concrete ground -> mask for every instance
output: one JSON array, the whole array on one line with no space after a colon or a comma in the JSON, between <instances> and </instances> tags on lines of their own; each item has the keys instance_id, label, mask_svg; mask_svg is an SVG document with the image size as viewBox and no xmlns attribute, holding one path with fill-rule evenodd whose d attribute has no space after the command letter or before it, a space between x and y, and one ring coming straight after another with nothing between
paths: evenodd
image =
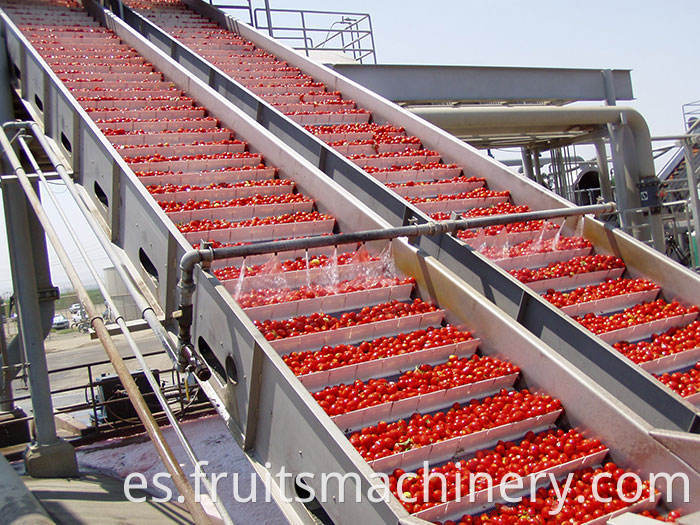
<instances>
[{"instance_id":1,"label":"concrete ground","mask_svg":"<svg viewBox=\"0 0 700 525\"><path fill-rule=\"evenodd\" d=\"M191 444L198 459L207 462L202 468L210 481L215 473L221 478L217 486L218 496L237 525L279 525L288 523L281 509L267 493L264 484L232 437L221 417L215 415L181 423L182 430ZM151 442L145 439L124 439L114 439L81 447L76 450L81 472L93 472L123 479L131 473L143 473L149 490L156 498L165 496L164 489L156 486L154 477L166 471ZM163 433L189 480L194 485L192 474L194 469L170 427L163 427ZM171 478L165 476L158 479L159 483L173 492L173 498L177 498ZM213 505L203 497L204 509L213 514Z\"/></svg>"},{"instance_id":2,"label":"concrete ground","mask_svg":"<svg viewBox=\"0 0 700 525\"><path fill-rule=\"evenodd\" d=\"M169 524L182 525L192 523L189 513L175 503L159 503L148 501L141 503L131 503L125 499L122 481L98 474L87 474L75 479L39 479L23 476L22 479L27 487L39 501L54 522L59 525L120 525L125 524L134 525ZM144 492L135 490L133 496L146 496Z\"/></svg>"}]
</instances>

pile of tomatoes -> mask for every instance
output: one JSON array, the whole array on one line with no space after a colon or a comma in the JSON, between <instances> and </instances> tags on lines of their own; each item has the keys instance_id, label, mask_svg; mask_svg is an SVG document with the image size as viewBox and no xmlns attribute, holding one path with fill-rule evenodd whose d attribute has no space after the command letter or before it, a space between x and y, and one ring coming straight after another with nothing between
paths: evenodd
<instances>
[{"instance_id":1,"label":"pile of tomatoes","mask_svg":"<svg viewBox=\"0 0 700 525\"><path fill-rule=\"evenodd\" d=\"M334 220L333 216L315 211L311 212L299 212L267 217L258 217L236 222L228 221L224 219L218 219L212 220L208 219L196 220L190 221L186 223L180 223L176 225L182 233L217 230L222 229L249 227L268 225L330 220Z\"/></svg>"},{"instance_id":2,"label":"pile of tomatoes","mask_svg":"<svg viewBox=\"0 0 700 525\"><path fill-rule=\"evenodd\" d=\"M448 325L440 328L431 327L389 337L381 337L372 341L365 341L356 345L342 344L334 346L325 345L321 349L314 351L293 352L283 356L283 360L296 375L301 375L379 359L457 343L474 339L470 332L459 329L452 325Z\"/></svg>"},{"instance_id":3,"label":"pile of tomatoes","mask_svg":"<svg viewBox=\"0 0 700 525\"><path fill-rule=\"evenodd\" d=\"M640 278L635 279L629 278L619 278L607 280L601 283L575 289L567 292L561 292L550 289L541 297L558 307L563 307L593 301L599 300L611 297L658 289L658 285L648 279Z\"/></svg>"},{"instance_id":4,"label":"pile of tomatoes","mask_svg":"<svg viewBox=\"0 0 700 525\"><path fill-rule=\"evenodd\" d=\"M478 182L483 183L485 179L473 176L469 177L462 175L445 179L435 179L428 181L410 181L403 183L385 183L385 186L391 188L398 188L430 185L445 184L474 183Z\"/></svg>"},{"instance_id":5,"label":"pile of tomatoes","mask_svg":"<svg viewBox=\"0 0 700 525\"><path fill-rule=\"evenodd\" d=\"M380 260L378 256L367 254L360 257L356 251L339 253L336 257L331 257L322 254L309 256L308 260L304 257L298 257L294 259L289 259L281 261L278 268L282 271L299 271L309 269L324 267L334 264L340 266L352 263L359 259L363 262L374 261ZM214 275L222 281L239 278L241 269L235 266L228 266L219 268L213 270ZM245 275L250 276L257 275L266 270L267 265L250 265L245 267ZM220 247L220 245L214 247Z\"/></svg>"},{"instance_id":6,"label":"pile of tomatoes","mask_svg":"<svg viewBox=\"0 0 700 525\"><path fill-rule=\"evenodd\" d=\"M190 102L194 102L191 97L182 95L174 95L179 91L173 90L174 96L156 95L149 95L141 97L137 96L130 96L126 95L122 96L106 95L82 96L77 96L76 99L80 102L92 102L115 101L141 101L145 102L154 101ZM150 66L144 65L145 68Z\"/></svg>"},{"instance_id":7,"label":"pile of tomatoes","mask_svg":"<svg viewBox=\"0 0 700 525\"><path fill-rule=\"evenodd\" d=\"M693 368L685 372L678 372L666 373L656 377L670 388L684 397L687 397L696 394L700 392L700 362L697 362Z\"/></svg>"},{"instance_id":8,"label":"pile of tomatoes","mask_svg":"<svg viewBox=\"0 0 700 525\"><path fill-rule=\"evenodd\" d=\"M483 199L495 197L509 197L510 194L508 190L502 191L491 190L484 188L478 188L471 191L452 194L442 194L431 197L417 197L406 199L415 204L429 202L437 202L468 199Z\"/></svg>"},{"instance_id":9,"label":"pile of tomatoes","mask_svg":"<svg viewBox=\"0 0 700 525\"><path fill-rule=\"evenodd\" d=\"M262 163L255 165L247 165L236 167L229 167L210 170L207 170L207 173L219 173L224 174L234 172L251 171L263 169L272 169ZM138 171L134 173L138 177L142 177L165 176L182 174L183 172L152 170L154 171ZM277 169L272 167L276 173Z\"/></svg>"},{"instance_id":10,"label":"pile of tomatoes","mask_svg":"<svg viewBox=\"0 0 700 525\"><path fill-rule=\"evenodd\" d=\"M405 132L404 128L388 124L385 125L373 123L353 123L351 124L321 125L309 125L305 126L306 130L315 135L353 133L371 133L376 134L401 134Z\"/></svg>"},{"instance_id":11,"label":"pile of tomatoes","mask_svg":"<svg viewBox=\"0 0 700 525\"><path fill-rule=\"evenodd\" d=\"M285 320L275 320L255 321L256 327L260 330L267 340L271 341L291 337L380 321L435 311L438 309L434 304L422 301L419 297L408 303L404 303L397 301L392 301L372 306L366 306L356 312L346 312L337 317L322 313L315 313L308 316L300 316Z\"/></svg>"},{"instance_id":12,"label":"pile of tomatoes","mask_svg":"<svg viewBox=\"0 0 700 525\"><path fill-rule=\"evenodd\" d=\"M531 210L528 205L515 205L507 201L492 206L484 207L477 207L461 213L460 216L466 218L470 218L492 216L517 213L523 213ZM435 220L447 220L451 218L450 213L438 212L430 215Z\"/></svg>"},{"instance_id":13,"label":"pile of tomatoes","mask_svg":"<svg viewBox=\"0 0 700 525\"><path fill-rule=\"evenodd\" d=\"M313 202L311 199L299 193L286 193L278 195L263 195L259 194L225 200L216 200L212 201L207 199L198 201L191 199L183 202L171 201L157 201L161 208L167 213L183 211L218 208L245 206L264 205L294 203Z\"/></svg>"},{"instance_id":14,"label":"pile of tomatoes","mask_svg":"<svg viewBox=\"0 0 700 525\"><path fill-rule=\"evenodd\" d=\"M606 463L602 468L585 468L574 472L571 481L571 488L559 513L551 513L559 506L559 496L553 487L538 489L534 499L527 498L515 505L496 505L496 509L488 513L474 516L466 515L456 521L449 520L439 525L520 525L524 524L553 525L561 525L567 523L586 523L629 506L631 503L623 501L617 491L618 480L627 472L613 463ZM632 478L622 479L622 491L625 498L633 502L637 485ZM640 494L636 501L641 501L649 498L651 490L647 480L641 486ZM593 487L594 478L598 480L597 487L600 498L594 498ZM597 501L603 498L611 498L608 502ZM607 475L596 478L602 474Z\"/></svg>"},{"instance_id":15,"label":"pile of tomatoes","mask_svg":"<svg viewBox=\"0 0 700 525\"><path fill-rule=\"evenodd\" d=\"M394 380L383 378L364 381L357 380L353 383L330 386L314 393L313 396L322 408L331 416L342 414L356 410L412 397L437 391L444 390L485 380L519 373L520 369L514 364L487 356L475 355L468 358L460 358L454 355L449 357L447 361L434 366L426 364L421 365L414 370L408 370Z\"/></svg>"},{"instance_id":16,"label":"pile of tomatoes","mask_svg":"<svg viewBox=\"0 0 700 525\"><path fill-rule=\"evenodd\" d=\"M212 183L205 185L186 184L186 185L169 184L157 185L149 185L145 187L149 192L154 195L206 190L214 190L238 188L251 187L290 186L294 185L293 181L289 179L265 179L261 180L249 180L230 183L226 182Z\"/></svg>"},{"instance_id":17,"label":"pile of tomatoes","mask_svg":"<svg viewBox=\"0 0 700 525\"><path fill-rule=\"evenodd\" d=\"M114 124L130 122L162 122L163 119L147 118L143 119L134 117L123 117L98 118L93 120L98 124ZM210 123L214 125L218 125L218 119L211 117L179 117L175 120L179 122L185 122L189 124L193 124Z\"/></svg>"},{"instance_id":18,"label":"pile of tomatoes","mask_svg":"<svg viewBox=\"0 0 700 525\"><path fill-rule=\"evenodd\" d=\"M367 145L374 146L374 150L377 151L380 144L394 144L419 145L421 140L414 136L401 136L382 134L384 135L376 135L371 139L343 140L339 140L327 143L334 148L341 146L354 146Z\"/></svg>"},{"instance_id":19,"label":"pile of tomatoes","mask_svg":"<svg viewBox=\"0 0 700 525\"><path fill-rule=\"evenodd\" d=\"M435 443L538 416L551 413L561 409L562 405L560 401L545 394L535 394L525 390L519 391L502 389L499 393L480 400L474 399L463 405L455 403L447 410L429 414L414 413L410 418L388 423L383 421L375 425L365 427L349 436L350 443L357 449L366 460L370 461Z\"/></svg>"},{"instance_id":20,"label":"pile of tomatoes","mask_svg":"<svg viewBox=\"0 0 700 525\"><path fill-rule=\"evenodd\" d=\"M220 135L230 137L233 135L231 130L225 128L203 127L197 128L180 128L172 130L167 130L157 131L158 135L177 135L183 133L206 133L210 135ZM142 129L129 130L121 129L113 129L109 128L101 131L105 136L141 135L153 133ZM93 97L99 99L102 97Z\"/></svg>"},{"instance_id":21,"label":"pile of tomatoes","mask_svg":"<svg viewBox=\"0 0 700 525\"><path fill-rule=\"evenodd\" d=\"M663 333L653 335L650 341L642 341L634 343L623 341L614 344L613 346L627 357L636 363L641 363L693 349L700 348L700 321L697 320L683 327L673 327Z\"/></svg>"},{"instance_id":22,"label":"pile of tomatoes","mask_svg":"<svg viewBox=\"0 0 700 525\"><path fill-rule=\"evenodd\" d=\"M481 248L479 252L490 258L516 257L559 251L592 248L592 244L587 240L581 237L558 237L555 244L555 239L546 239L542 240L534 239L523 242L509 248L503 249L493 246Z\"/></svg>"},{"instance_id":23,"label":"pile of tomatoes","mask_svg":"<svg viewBox=\"0 0 700 525\"><path fill-rule=\"evenodd\" d=\"M550 264L544 267L534 269L526 268L509 271L514 277L524 283L557 278L575 276L573 275L620 268L625 268L625 264L621 258L609 255L595 254L596 255L577 256L566 261L556 262Z\"/></svg>"},{"instance_id":24,"label":"pile of tomatoes","mask_svg":"<svg viewBox=\"0 0 700 525\"><path fill-rule=\"evenodd\" d=\"M164 162L186 160L202 160L225 159L237 159L260 158L259 154L243 151L245 152L225 152L213 154L200 154L172 155L168 156L155 153L155 154L130 157L124 157L124 160L128 163Z\"/></svg>"},{"instance_id":25,"label":"pile of tomatoes","mask_svg":"<svg viewBox=\"0 0 700 525\"><path fill-rule=\"evenodd\" d=\"M368 278L360 277L354 279L341 281L331 288L319 285L302 286L297 288L259 289L242 294L236 298L241 307L248 308L315 298L387 287L415 283L415 279L411 277L404 278L392 277Z\"/></svg>"},{"instance_id":26,"label":"pile of tomatoes","mask_svg":"<svg viewBox=\"0 0 700 525\"><path fill-rule=\"evenodd\" d=\"M491 236L495 236L503 234L519 233L526 232L532 232L553 231L560 227L555 223L549 222L542 220L531 220L512 223L505 225L494 225L483 228L465 230L461 230L456 233L457 238L467 241L477 238L482 235ZM444 220L450 217L445 217Z\"/></svg>"},{"instance_id":27,"label":"pile of tomatoes","mask_svg":"<svg viewBox=\"0 0 700 525\"><path fill-rule=\"evenodd\" d=\"M574 316L573 319L595 334L600 334L661 319L698 312L698 306L685 307L676 301L668 303L661 298L651 302L638 304L628 308L623 311L608 316L599 314L589 313L582 316Z\"/></svg>"},{"instance_id":28,"label":"pile of tomatoes","mask_svg":"<svg viewBox=\"0 0 700 525\"><path fill-rule=\"evenodd\" d=\"M364 109L360 108L358 109L340 109L333 111L293 111L285 112L286 115L318 115L341 114L368 114L369 112Z\"/></svg>"},{"instance_id":29,"label":"pile of tomatoes","mask_svg":"<svg viewBox=\"0 0 700 525\"><path fill-rule=\"evenodd\" d=\"M440 156L437 151L425 149L416 149L408 148L402 151L381 153L367 155L363 154L349 155L348 158L354 160L374 159L381 158L398 158L405 157L424 156L429 157Z\"/></svg>"},{"instance_id":30,"label":"pile of tomatoes","mask_svg":"<svg viewBox=\"0 0 700 525\"><path fill-rule=\"evenodd\" d=\"M186 146L213 146L218 145L222 146L243 144L242 141L235 139L221 139L223 140L209 141L196 141L188 142ZM135 150L147 148L177 146L177 144L163 143L158 143L156 144L136 144L118 145L114 147L118 150L121 151Z\"/></svg>"},{"instance_id":31,"label":"pile of tomatoes","mask_svg":"<svg viewBox=\"0 0 700 525\"><path fill-rule=\"evenodd\" d=\"M83 108L88 113L106 111L114 112L147 111L189 111L193 110L198 111L205 111L205 108L201 107L184 104L184 105L149 106L138 107L138 110L132 110L119 107Z\"/></svg>"},{"instance_id":32,"label":"pile of tomatoes","mask_svg":"<svg viewBox=\"0 0 700 525\"><path fill-rule=\"evenodd\" d=\"M430 171L438 169L447 169L445 168L455 169L460 167L456 164L446 164L436 161L431 162L416 162L412 164L398 165L394 165L387 167L363 166L362 169L368 173L394 172L407 171Z\"/></svg>"},{"instance_id":33,"label":"pile of tomatoes","mask_svg":"<svg viewBox=\"0 0 700 525\"><path fill-rule=\"evenodd\" d=\"M451 460L442 465L430 468L427 475L422 467L414 473L406 473L401 469L396 469L389 477L389 487L409 512L413 513L421 511L444 502L466 497L470 492L470 476L479 473L485 473L489 475L494 486L498 486L507 473L523 476L542 471L605 450L605 446L597 439L587 439L579 431L555 429L535 434L529 431L522 441L499 441L493 449L479 450L471 457L455 461ZM488 488L488 480L484 477L475 477L473 487L476 492ZM440 478L430 474L442 474L446 480L444 487ZM402 475L404 482L398 488L398 481ZM429 480L427 490L424 484L425 479ZM402 494L398 494L398 489L402 490Z\"/></svg>"}]
</instances>

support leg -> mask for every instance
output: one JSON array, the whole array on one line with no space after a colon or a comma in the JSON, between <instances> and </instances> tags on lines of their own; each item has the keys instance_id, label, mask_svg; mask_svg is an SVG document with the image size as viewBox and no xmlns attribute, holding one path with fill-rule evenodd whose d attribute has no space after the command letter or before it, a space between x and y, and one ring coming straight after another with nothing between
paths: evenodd
<instances>
[{"instance_id":1,"label":"support leg","mask_svg":"<svg viewBox=\"0 0 700 525\"><path fill-rule=\"evenodd\" d=\"M525 147L521 147L521 154L523 166L523 174L528 178L535 181L535 176L533 170L533 166L531 153L529 149Z\"/></svg>"},{"instance_id":2,"label":"support leg","mask_svg":"<svg viewBox=\"0 0 700 525\"><path fill-rule=\"evenodd\" d=\"M17 301L20 337L29 365L29 374L32 406L37 434L25 453L25 464L28 474L37 477L61 477L77 475L77 464L73 447L68 443L58 438L56 433L44 345L44 322L47 309L40 306L40 290L47 290L51 280L48 268L48 257L44 235L36 217L27 205L25 195L17 182L6 181L3 185L3 192L13 284ZM51 304L50 313L54 310Z\"/></svg>"}]
</instances>

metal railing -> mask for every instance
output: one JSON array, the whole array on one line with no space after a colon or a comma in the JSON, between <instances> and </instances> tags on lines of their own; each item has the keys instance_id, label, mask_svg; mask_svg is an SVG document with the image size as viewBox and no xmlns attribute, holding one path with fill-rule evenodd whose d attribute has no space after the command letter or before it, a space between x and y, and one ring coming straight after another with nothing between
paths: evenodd
<instances>
[{"instance_id":1,"label":"metal railing","mask_svg":"<svg viewBox=\"0 0 700 525\"><path fill-rule=\"evenodd\" d=\"M84 401L80 403L68 403L54 408L54 415L84 413L91 413L93 424L87 428L91 432L98 433L104 430L123 426L113 423L100 423L99 412L102 407L125 402L125 397L100 401L96 393L95 389L100 386L99 377L103 372L99 369L110 370L111 361L107 359L57 368L48 370L49 376L84 370L86 382L81 381L73 386L51 389L51 396L63 395L83 391ZM191 394L189 388L185 383L176 367L172 367L160 371L162 375L169 375L169 384L162 382L161 390L170 403L176 407L178 417L182 418L189 410L201 411L203 409L214 410L209 401L197 401L199 387ZM33 421L33 415L0 422L0 427L20 421ZM143 357L167 356L164 350L143 353ZM126 421L128 428L142 428L135 417L133 421ZM152 392L144 392L143 397L151 404L156 394ZM30 394L12 398L15 403L30 400ZM122 357L123 361L132 361L137 358L132 355ZM164 418L164 412L156 410L153 414ZM16 366L24 366L29 365L24 363Z\"/></svg>"},{"instance_id":2,"label":"metal railing","mask_svg":"<svg viewBox=\"0 0 700 525\"><path fill-rule=\"evenodd\" d=\"M697 130L700 119L700 100L696 100L685 104L682 106L683 118L685 128L688 133L694 128Z\"/></svg>"},{"instance_id":3,"label":"metal railing","mask_svg":"<svg viewBox=\"0 0 700 525\"><path fill-rule=\"evenodd\" d=\"M241 0L240 3L220 3L213 0L208 0L208 4L215 6L220 9L229 13L237 15L242 11L246 11L248 15L248 19L243 21L245 21L253 26L253 10L251 0ZM235 17L239 18L238 16Z\"/></svg>"},{"instance_id":4,"label":"metal railing","mask_svg":"<svg viewBox=\"0 0 700 525\"><path fill-rule=\"evenodd\" d=\"M362 63L368 61L377 64L371 17L368 13L316 10L270 8L269 1L265 0L265 7L254 7L252 0L241 0L235 3L213 0L204 0L211 5L248 23L257 29L267 32L271 37L288 42L291 47L304 52L308 57L314 51L331 51L349 55L356 61ZM247 20L241 16L242 12L248 16Z\"/></svg>"},{"instance_id":5,"label":"metal railing","mask_svg":"<svg viewBox=\"0 0 700 525\"><path fill-rule=\"evenodd\" d=\"M356 61L362 63L368 61L377 64L371 17L368 13L310 10L284 9L273 9L266 7L253 9L253 24L258 30L266 31L275 39L288 41L293 48L303 51L309 57L311 52L320 50L344 53L350 55ZM263 15L263 21L258 19Z\"/></svg>"}]
</instances>

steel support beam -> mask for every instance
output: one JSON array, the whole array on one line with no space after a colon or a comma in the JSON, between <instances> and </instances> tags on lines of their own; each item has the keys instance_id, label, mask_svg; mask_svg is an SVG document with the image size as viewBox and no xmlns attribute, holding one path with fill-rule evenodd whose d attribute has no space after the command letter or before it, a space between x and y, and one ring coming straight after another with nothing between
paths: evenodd
<instances>
[{"instance_id":1,"label":"steel support beam","mask_svg":"<svg viewBox=\"0 0 700 525\"><path fill-rule=\"evenodd\" d=\"M465 66L332 64L332 68L339 73L390 100L401 103L519 101L564 103L574 101L608 101L611 87L617 100L630 100L634 98L629 70L609 70L608 76L598 69Z\"/></svg>"},{"instance_id":2,"label":"steel support beam","mask_svg":"<svg viewBox=\"0 0 700 525\"><path fill-rule=\"evenodd\" d=\"M521 147L521 153L523 169L523 174L532 180L536 180L535 175L533 169L533 164L532 159L531 150L525 147Z\"/></svg>"},{"instance_id":3,"label":"steel support beam","mask_svg":"<svg viewBox=\"0 0 700 525\"><path fill-rule=\"evenodd\" d=\"M42 258L48 259L45 241L40 232L35 216L29 209L19 184L3 184L3 200L13 284L17 305L19 325L19 336L26 354L26 359L30 363L29 372L32 406L36 422L36 432L35 439L38 445L47 445L57 441L44 347L42 330L35 325L41 318L39 303L39 288L36 270L40 267L35 261ZM35 190L39 189L35 183Z\"/></svg>"},{"instance_id":4,"label":"steel support beam","mask_svg":"<svg viewBox=\"0 0 700 525\"><path fill-rule=\"evenodd\" d=\"M11 90L9 89L2 89L0 92L0 123L9 121L14 119L14 115L13 108ZM0 81L1 85L9 87L11 85L7 57L7 52L4 34L0 34Z\"/></svg>"},{"instance_id":5,"label":"steel support beam","mask_svg":"<svg viewBox=\"0 0 700 525\"><path fill-rule=\"evenodd\" d=\"M544 178L541 171L541 164L540 153L536 149L533 153L533 163L535 179L538 184L544 185Z\"/></svg>"},{"instance_id":6,"label":"steel support beam","mask_svg":"<svg viewBox=\"0 0 700 525\"><path fill-rule=\"evenodd\" d=\"M611 186L609 166L608 164L607 157L606 146L602 139L598 139L593 142L596 149L596 156L599 173L599 180L601 187L601 192L604 200L609 201L614 200L614 193Z\"/></svg>"}]
</instances>

